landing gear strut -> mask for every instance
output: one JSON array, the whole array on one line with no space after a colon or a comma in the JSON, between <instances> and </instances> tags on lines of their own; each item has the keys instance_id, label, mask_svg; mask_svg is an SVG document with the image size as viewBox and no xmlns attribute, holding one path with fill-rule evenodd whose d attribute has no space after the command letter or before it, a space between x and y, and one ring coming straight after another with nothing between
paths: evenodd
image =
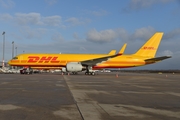
<instances>
[{"instance_id":1,"label":"landing gear strut","mask_svg":"<svg viewBox=\"0 0 180 120\"><path fill-rule=\"evenodd\" d=\"M85 75L93 75L94 76L95 75L95 71L93 71L91 66L87 66L86 69Z\"/></svg>"}]
</instances>

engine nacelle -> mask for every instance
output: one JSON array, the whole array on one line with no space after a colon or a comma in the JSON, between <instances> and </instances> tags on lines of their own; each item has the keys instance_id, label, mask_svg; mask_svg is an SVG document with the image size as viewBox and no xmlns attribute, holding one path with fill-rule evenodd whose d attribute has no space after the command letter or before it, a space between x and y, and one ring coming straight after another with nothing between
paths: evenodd
<instances>
[{"instance_id":1,"label":"engine nacelle","mask_svg":"<svg viewBox=\"0 0 180 120\"><path fill-rule=\"evenodd\" d=\"M71 62L66 65L66 70L69 72L78 72L82 71L83 65L82 67L81 63L77 62Z\"/></svg>"}]
</instances>

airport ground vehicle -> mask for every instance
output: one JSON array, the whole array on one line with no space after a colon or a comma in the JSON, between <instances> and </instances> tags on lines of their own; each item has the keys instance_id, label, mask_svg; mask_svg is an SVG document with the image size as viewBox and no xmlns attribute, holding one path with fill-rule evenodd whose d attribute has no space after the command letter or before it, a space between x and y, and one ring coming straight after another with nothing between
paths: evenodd
<instances>
[{"instance_id":1,"label":"airport ground vehicle","mask_svg":"<svg viewBox=\"0 0 180 120\"><path fill-rule=\"evenodd\" d=\"M20 70L20 74L32 74L33 73L33 69L29 68L22 68L24 69Z\"/></svg>"}]
</instances>

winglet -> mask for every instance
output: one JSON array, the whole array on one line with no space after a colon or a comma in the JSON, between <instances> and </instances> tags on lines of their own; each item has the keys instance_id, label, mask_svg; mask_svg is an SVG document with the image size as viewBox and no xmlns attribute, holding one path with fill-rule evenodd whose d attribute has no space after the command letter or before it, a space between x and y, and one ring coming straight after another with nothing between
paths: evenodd
<instances>
[{"instance_id":1,"label":"winglet","mask_svg":"<svg viewBox=\"0 0 180 120\"><path fill-rule=\"evenodd\" d=\"M115 55L116 51L117 50L112 50L107 54L111 55Z\"/></svg>"},{"instance_id":2,"label":"winglet","mask_svg":"<svg viewBox=\"0 0 180 120\"><path fill-rule=\"evenodd\" d=\"M118 55L122 55L124 52L127 45L126 43L125 43L119 52Z\"/></svg>"}]
</instances>

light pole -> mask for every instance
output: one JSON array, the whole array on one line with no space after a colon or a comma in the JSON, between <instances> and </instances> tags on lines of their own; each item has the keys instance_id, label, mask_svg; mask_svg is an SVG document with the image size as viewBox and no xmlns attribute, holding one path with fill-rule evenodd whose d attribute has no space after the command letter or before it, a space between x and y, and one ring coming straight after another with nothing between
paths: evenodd
<instances>
[{"instance_id":1,"label":"light pole","mask_svg":"<svg viewBox=\"0 0 180 120\"><path fill-rule=\"evenodd\" d=\"M3 60L2 63L3 61L2 66L4 69L4 60L5 56L4 58L5 46L5 32L2 33L3 37Z\"/></svg>"},{"instance_id":2,"label":"light pole","mask_svg":"<svg viewBox=\"0 0 180 120\"><path fill-rule=\"evenodd\" d=\"M16 57L17 55L17 47L15 47L16 51Z\"/></svg>"},{"instance_id":3,"label":"light pole","mask_svg":"<svg viewBox=\"0 0 180 120\"><path fill-rule=\"evenodd\" d=\"M16 53L15 57L16 55L17 57L17 47L15 47ZM17 71L17 66L15 68Z\"/></svg>"},{"instance_id":4,"label":"light pole","mask_svg":"<svg viewBox=\"0 0 180 120\"><path fill-rule=\"evenodd\" d=\"M12 59L14 56L14 41L12 41Z\"/></svg>"}]
</instances>

